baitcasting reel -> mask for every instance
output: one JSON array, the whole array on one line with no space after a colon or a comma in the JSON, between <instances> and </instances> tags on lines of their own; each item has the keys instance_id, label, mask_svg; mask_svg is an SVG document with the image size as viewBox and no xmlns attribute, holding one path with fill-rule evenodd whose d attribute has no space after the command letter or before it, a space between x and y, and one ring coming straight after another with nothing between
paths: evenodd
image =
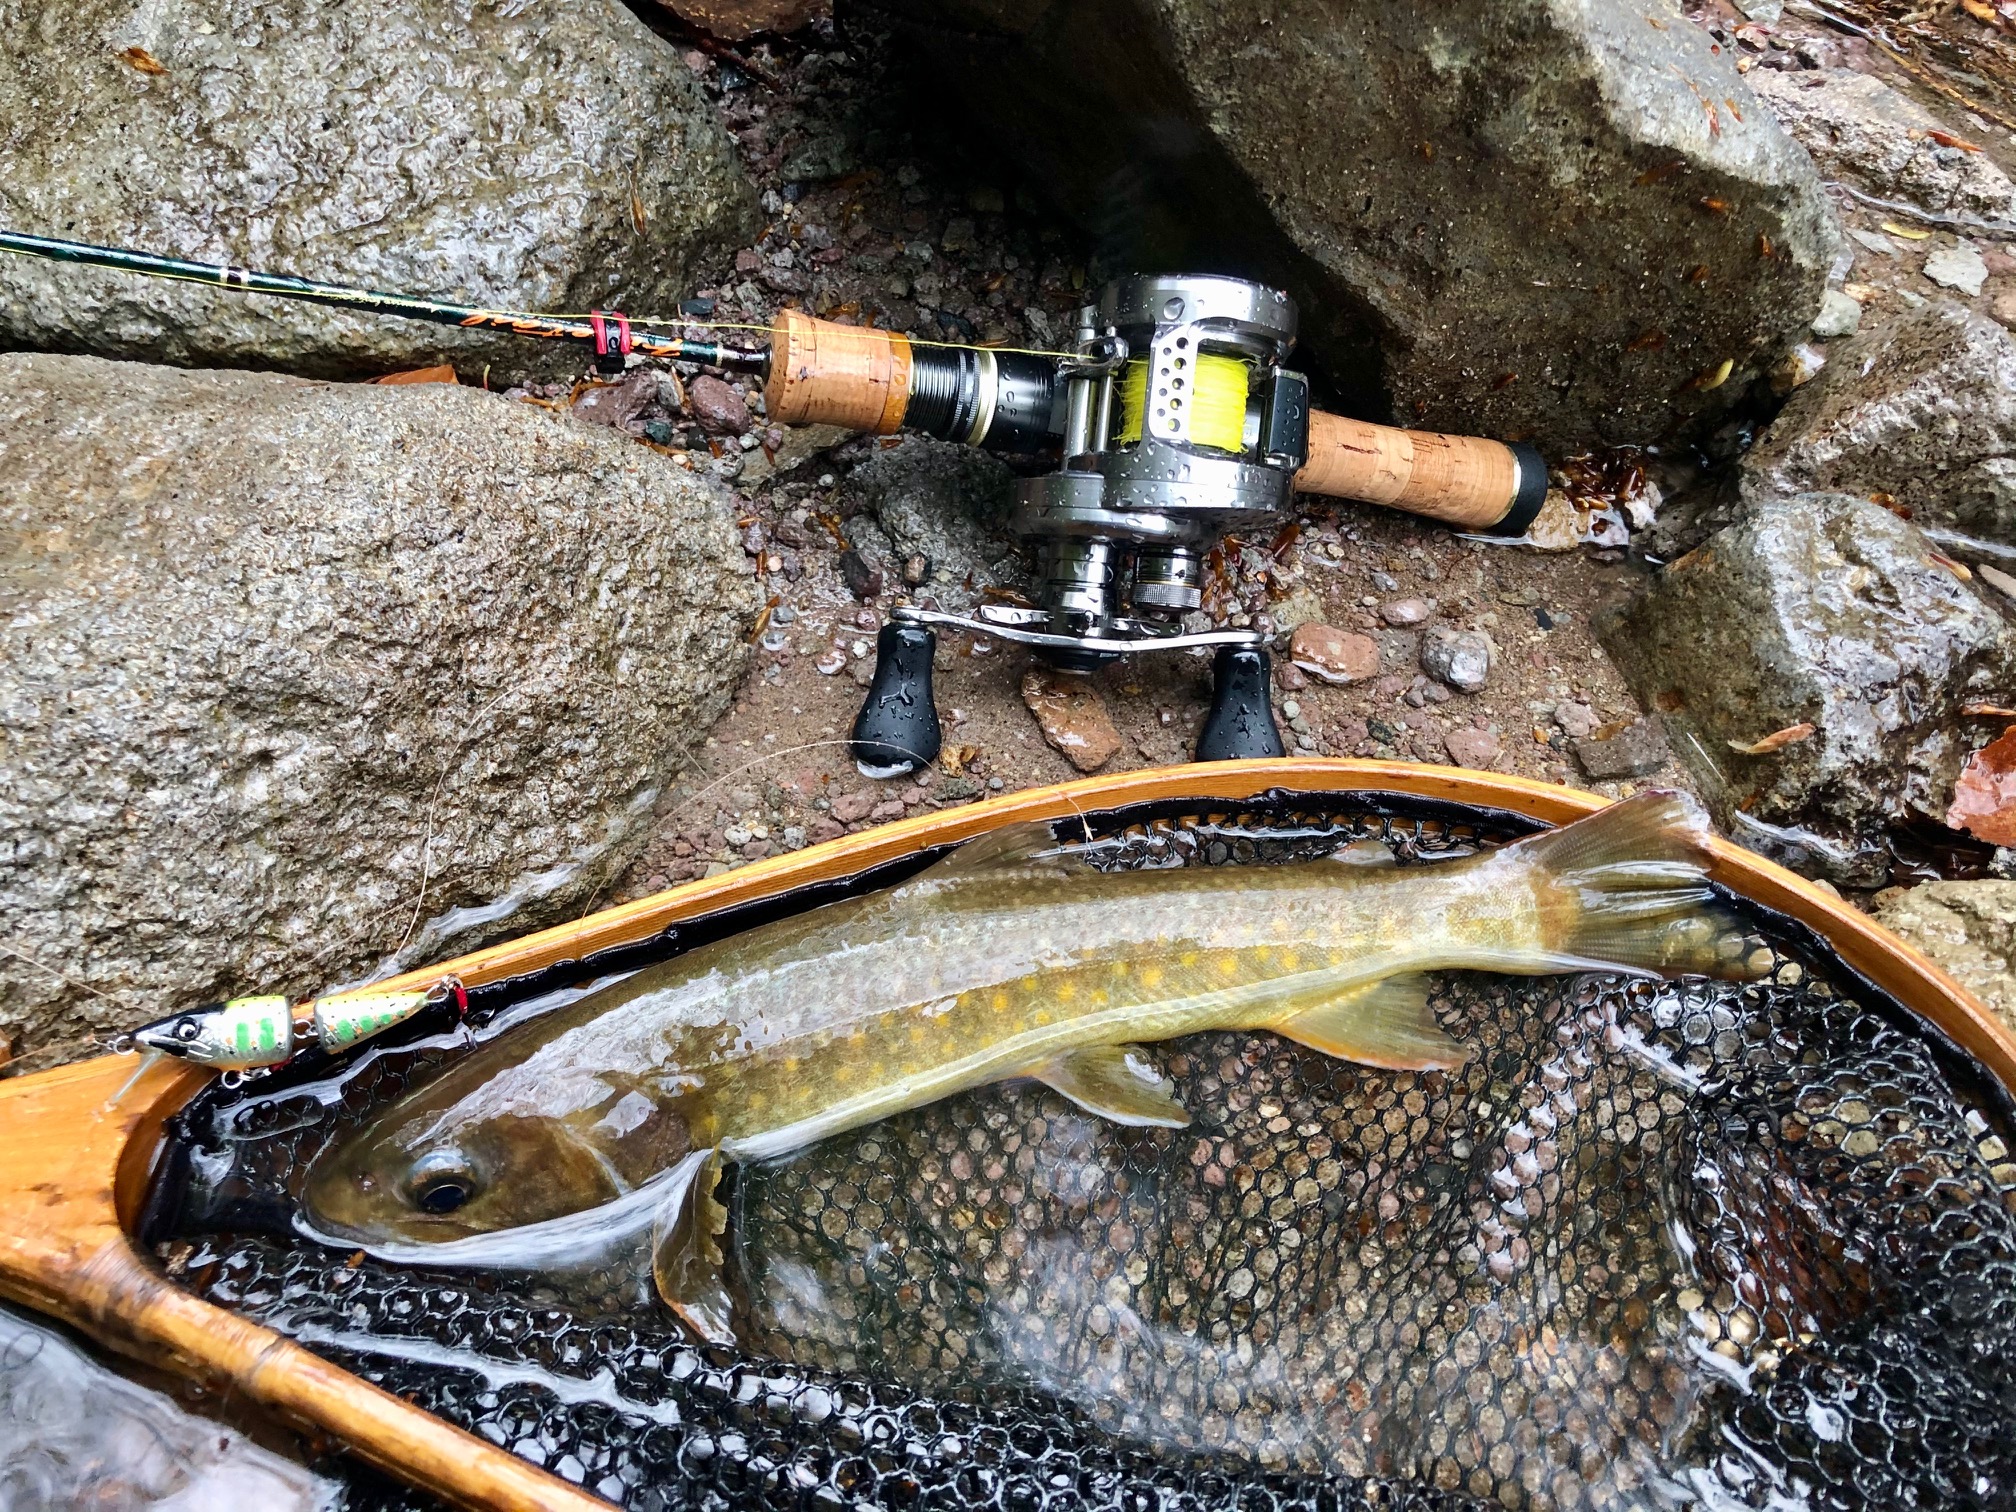
<instances>
[{"instance_id":1,"label":"baitcasting reel","mask_svg":"<svg viewBox=\"0 0 2016 1512\"><path fill-rule=\"evenodd\" d=\"M942 742L929 680L937 628L959 629L1029 645L1060 671L1083 674L1128 653L1214 648L1214 699L1196 746L1200 761L1285 754L1272 714L1264 637L1247 629L1185 630L1183 618L1201 607L1205 556L1224 534L1268 526L1286 512L1296 490L1388 504L1475 531L1523 535L1545 499L1546 465L1531 447L1390 429L1311 410L1306 378L1284 366L1296 339L1296 309L1286 293L1232 277L1154 274L1115 281L1080 312L1070 357L913 345L904 336L781 313L773 330L767 413L781 423L825 422L885 434L906 426L946 439L1017 453L1061 446L1060 470L1021 483L1012 526L1032 561L1033 605L984 605L969 616L899 606L879 636L875 678L852 732L852 752L865 773L890 777L934 760Z\"/></svg>"}]
</instances>

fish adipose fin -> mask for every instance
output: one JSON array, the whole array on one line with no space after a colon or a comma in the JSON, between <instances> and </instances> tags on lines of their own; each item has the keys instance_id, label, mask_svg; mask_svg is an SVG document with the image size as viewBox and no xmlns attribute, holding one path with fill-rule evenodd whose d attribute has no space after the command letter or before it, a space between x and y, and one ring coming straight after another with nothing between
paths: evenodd
<instances>
[{"instance_id":1,"label":"fish adipose fin","mask_svg":"<svg viewBox=\"0 0 2016 1512\"><path fill-rule=\"evenodd\" d=\"M1693 973L1740 979L1757 974L1748 964L1747 928L1709 887L1711 829L1703 809L1684 793L1649 789L1568 825L1518 841L1506 849L1545 869L1579 906L1567 911L1559 937L1553 943L1565 958L1670 974Z\"/></svg>"},{"instance_id":2,"label":"fish adipose fin","mask_svg":"<svg viewBox=\"0 0 2016 1512\"><path fill-rule=\"evenodd\" d=\"M719 1241L727 1226L727 1214L714 1195L721 1171L717 1151L706 1149L689 1153L675 1170L675 1179L659 1212L654 1231L653 1270L656 1288L662 1300L701 1342L734 1345L730 1302L724 1280L724 1257Z\"/></svg>"},{"instance_id":3,"label":"fish adipose fin","mask_svg":"<svg viewBox=\"0 0 2016 1512\"><path fill-rule=\"evenodd\" d=\"M1172 1097L1173 1081L1162 1076L1141 1046L1097 1046L1068 1052L1031 1067L1024 1073L1048 1086L1088 1112L1125 1126L1182 1128L1191 1121L1188 1112Z\"/></svg>"},{"instance_id":4,"label":"fish adipose fin","mask_svg":"<svg viewBox=\"0 0 2016 1512\"><path fill-rule=\"evenodd\" d=\"M1389 977L1367 985L1330 994L1319 1004L1294 1010L1270 1025L1276 1033L1324 1054L1366 1065L1395 1070L1453 1069L1468 1061L1470 1050L1447 1035L1438 1025L1428 1001L1428 977L1415 973Z\"/></svg>"}]
</instances>

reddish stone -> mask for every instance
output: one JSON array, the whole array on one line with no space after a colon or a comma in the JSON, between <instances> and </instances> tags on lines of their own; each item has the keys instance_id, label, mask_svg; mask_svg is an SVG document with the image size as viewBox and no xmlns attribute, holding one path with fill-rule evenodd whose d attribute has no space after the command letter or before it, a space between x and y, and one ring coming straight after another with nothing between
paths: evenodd
<instances>
[{"instance_id":1,"label":"reddish stone","mask_svg":"<svg viewBox=\"0 0 2016 1512\"><path fill-rule=\"evenodd\" d=\"M1366 635L1312 622L1298 627L1290 638L1289 659L1293 666L1330 684L1346 684L1374 676L1379 670L1380 654L1378 643Z\"/></svg>"}]
</instances>

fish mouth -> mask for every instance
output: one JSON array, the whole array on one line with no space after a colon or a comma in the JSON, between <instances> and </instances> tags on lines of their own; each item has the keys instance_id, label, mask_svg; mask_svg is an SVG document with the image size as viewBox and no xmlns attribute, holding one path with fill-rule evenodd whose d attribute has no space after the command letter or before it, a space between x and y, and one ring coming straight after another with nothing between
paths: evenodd
<instances>
[{"instance_id":1,"label":"fish mouth","mask_svg":"<svg viewBox=\"0 0 2016 1512\"><path fill-rule=\"evenodd\" d=\"M649 1242L672 1206L690 1183L690 1165L707 1154L703 1150L611 1201L566 1215L508 1228L476 1232L449 1219L415 1217L402 1230L439 1226L441 1237L388 1236L382 1227L368 1230L349 1225L306 1200L294 1213L293 1228L306 1239L331 1248L362 1250L371 1257L396 1264L536 1271L577 1269L602 1264L614 1251Z\"/></svg>"}]
</instances>

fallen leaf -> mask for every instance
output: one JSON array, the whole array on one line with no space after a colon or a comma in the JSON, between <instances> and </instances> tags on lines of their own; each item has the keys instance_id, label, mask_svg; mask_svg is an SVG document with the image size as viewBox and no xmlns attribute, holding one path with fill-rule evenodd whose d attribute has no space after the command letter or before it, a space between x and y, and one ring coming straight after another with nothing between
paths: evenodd
<instances>
[{"instance_id":1,"label":"fallen leaf","mask_svg":"<svg viewBox=\"0 0 2016 1512\"><path fill-rule=\"evenodd\" d=\"M940 761L941 767L948 776L958 776L979 753L979 747L971 744L954 744L945 747L941 752Z\"/></svg>"},{"instance_id":2,"label":"fallen leaf","mask_svg":"<svg viewBox=\"0 0 2016 1512\"><path fill-rule=\"evenodd\" d=\"M1759 756L1771 754L1787 746L1808 740L1817 730L1811 722L1801 722L1774 732L1748 744L1732 740L1726 742L1730 749L1747 756Z\"/></svg>"},{"instance_id":3,"label":"fallen leaf","mask_svg":"<svg viewBox=\"0 0 2016 1512\"><path fill-rule=\"evenodd\" d=\"M1980 702L1971 702L1963 705L1962 713L1967 716L1979 717L2016 718L2016 709Z\"/></svg>"},{"instance_id":4,"label":"fallen leaf","mask_svg":"<svg viewBox=\"0 0 2016 1512\"><path fill-rule=\"evenodd\" d=\"M144 48L136 45L125 48L116 54L118 58L142 74L153 76L165 75L168 70Z\"/></svg>"},{"instance_id":5,"label":"fallen leaf","mask_svg":"<svg viewBox=\"0 0 2016 1512\"><path fill-rule=\"evenodd\" d=\"M1997 10L1984 0L1960 0L1961 7L1970 16L1982 23L1998 29L2004 29L2008 24Z\"/></svg>"},{"instance_id":6,"label":"fallen leaf","mask_svg":"<svg viewBox=\"0 0 2016 1512\"><path fill-rule=\"evenodd\" d=\"M452 365L442 364L434 366L388 374L371 380L374 384L383 385L437 384L456 385L459 381Z\"/></svg>"},{"instance_id":7,"label":"fallen leaf","mask_svg":"<svg viewBox=\"0 0 2016 1512\"><path fill-rule=\"evenodd\" d=\"M1717 389L1728 380L1733 370L1733 359L1725 359L1715 368L1703 370L1681 386L1681 392L1692 391L1708 392Z\"/></svg>"},{"instance_id":8,"label":"fallen leaf","mask_svg":"<svg viewBox=\"0 0 2016 1512\"><path fill-rule=\"evenodd\" d=\"M1884 221L1880 226L1885 232L1915 241L1930 239L1932 232L1925 230L1906 227L1894 221Z\"/></svg>"},{"instance_id":9,"label":"fallen leaf","mask_svg":"<svg viewBox=\"0 0 2016 1512\"><path fill-rule=\"evenodd\" d=\"M1951 573L1962 582L1971 582L1974 574L1966 565L1940 552L1932 551L1927 554L1928 561L1943 568Z\"/></svg>"},{"instance_id":10,"label":"fallen leaf","mask_svg":"<svg viewBox=\"0 0 2016 1512\"><path fill-rule=\"evenodd\" d=\"M1730 213L1731 206L1729 201L1715 196L1703 196L1697 203L1703 210L1715 215L1726 216Z\"/></svg>"},{"instance_id":11,"label":"fallen leaf","mask_svg":"<svg viewBox=\"0 0 2016 1512\"><path fill-rule=\"evenodd\" d=\"M1956 783L1953 800L1946 815L1947 826L1966 831L1998 847L2016 845L2016 726L2011 727L1992 743L1970 755Z\"/></svg>"},{"instance_id":12,"label":"fallen leaf","mask_svg":"<svg viewBox=\"0 0 2016 1512\"><path fill-rule=\"evenodd\" d=\"M1943 146L1971 153L1981 153L1985 150L1979 145L1939 129L1928 129L1924 135Z\"/></svg>"},{"instance_id":13,"label":"fallen leaf","mask_svg":"<svg viewBox=\"0 0 2016 1512\"><path fill-rule=\"evenodd\" d=\"M1590 739L1599 742L1611 739L1627 730L1636 722L1635 717L1628 716L1609 721L1599 726L1591 732Z\"/></svg>"},{"instance_id":14,"label":"fallen leaf","mask_svg":"<svg viewBox=\"0 0 2016 1512\"><path fill-rule=\"evenodd\" d=\"M1636 178L1635 183L1641 186L1653 184L1664 180L1685 169L1687 165L1684 160L1675 160L1665 164L1645 171Z\"/></svg>"},{"instance_id":15,"label":"fallen leaf","mask_svg":"<svg viewBox=\"0 0 2016 1512\"><path fill-rule=\"evenodd\" d=\"M1649 328L1631 339L1625 347L1625 352L1634 352L1662 348L1668 339L1665 331L1655 328Z\"/></svg>"},{"instance_id":16,"label":"fallen leaf","mask_svg":"<svg viewBox=\"0 0 2016 1512\"><path fill-rule=\"evenodd\" d=\"M643 201L633 187L630 193L630 207L633 227L637 235L642 236L648 232L648 215Z\"/></svg>"}]
</instances>

